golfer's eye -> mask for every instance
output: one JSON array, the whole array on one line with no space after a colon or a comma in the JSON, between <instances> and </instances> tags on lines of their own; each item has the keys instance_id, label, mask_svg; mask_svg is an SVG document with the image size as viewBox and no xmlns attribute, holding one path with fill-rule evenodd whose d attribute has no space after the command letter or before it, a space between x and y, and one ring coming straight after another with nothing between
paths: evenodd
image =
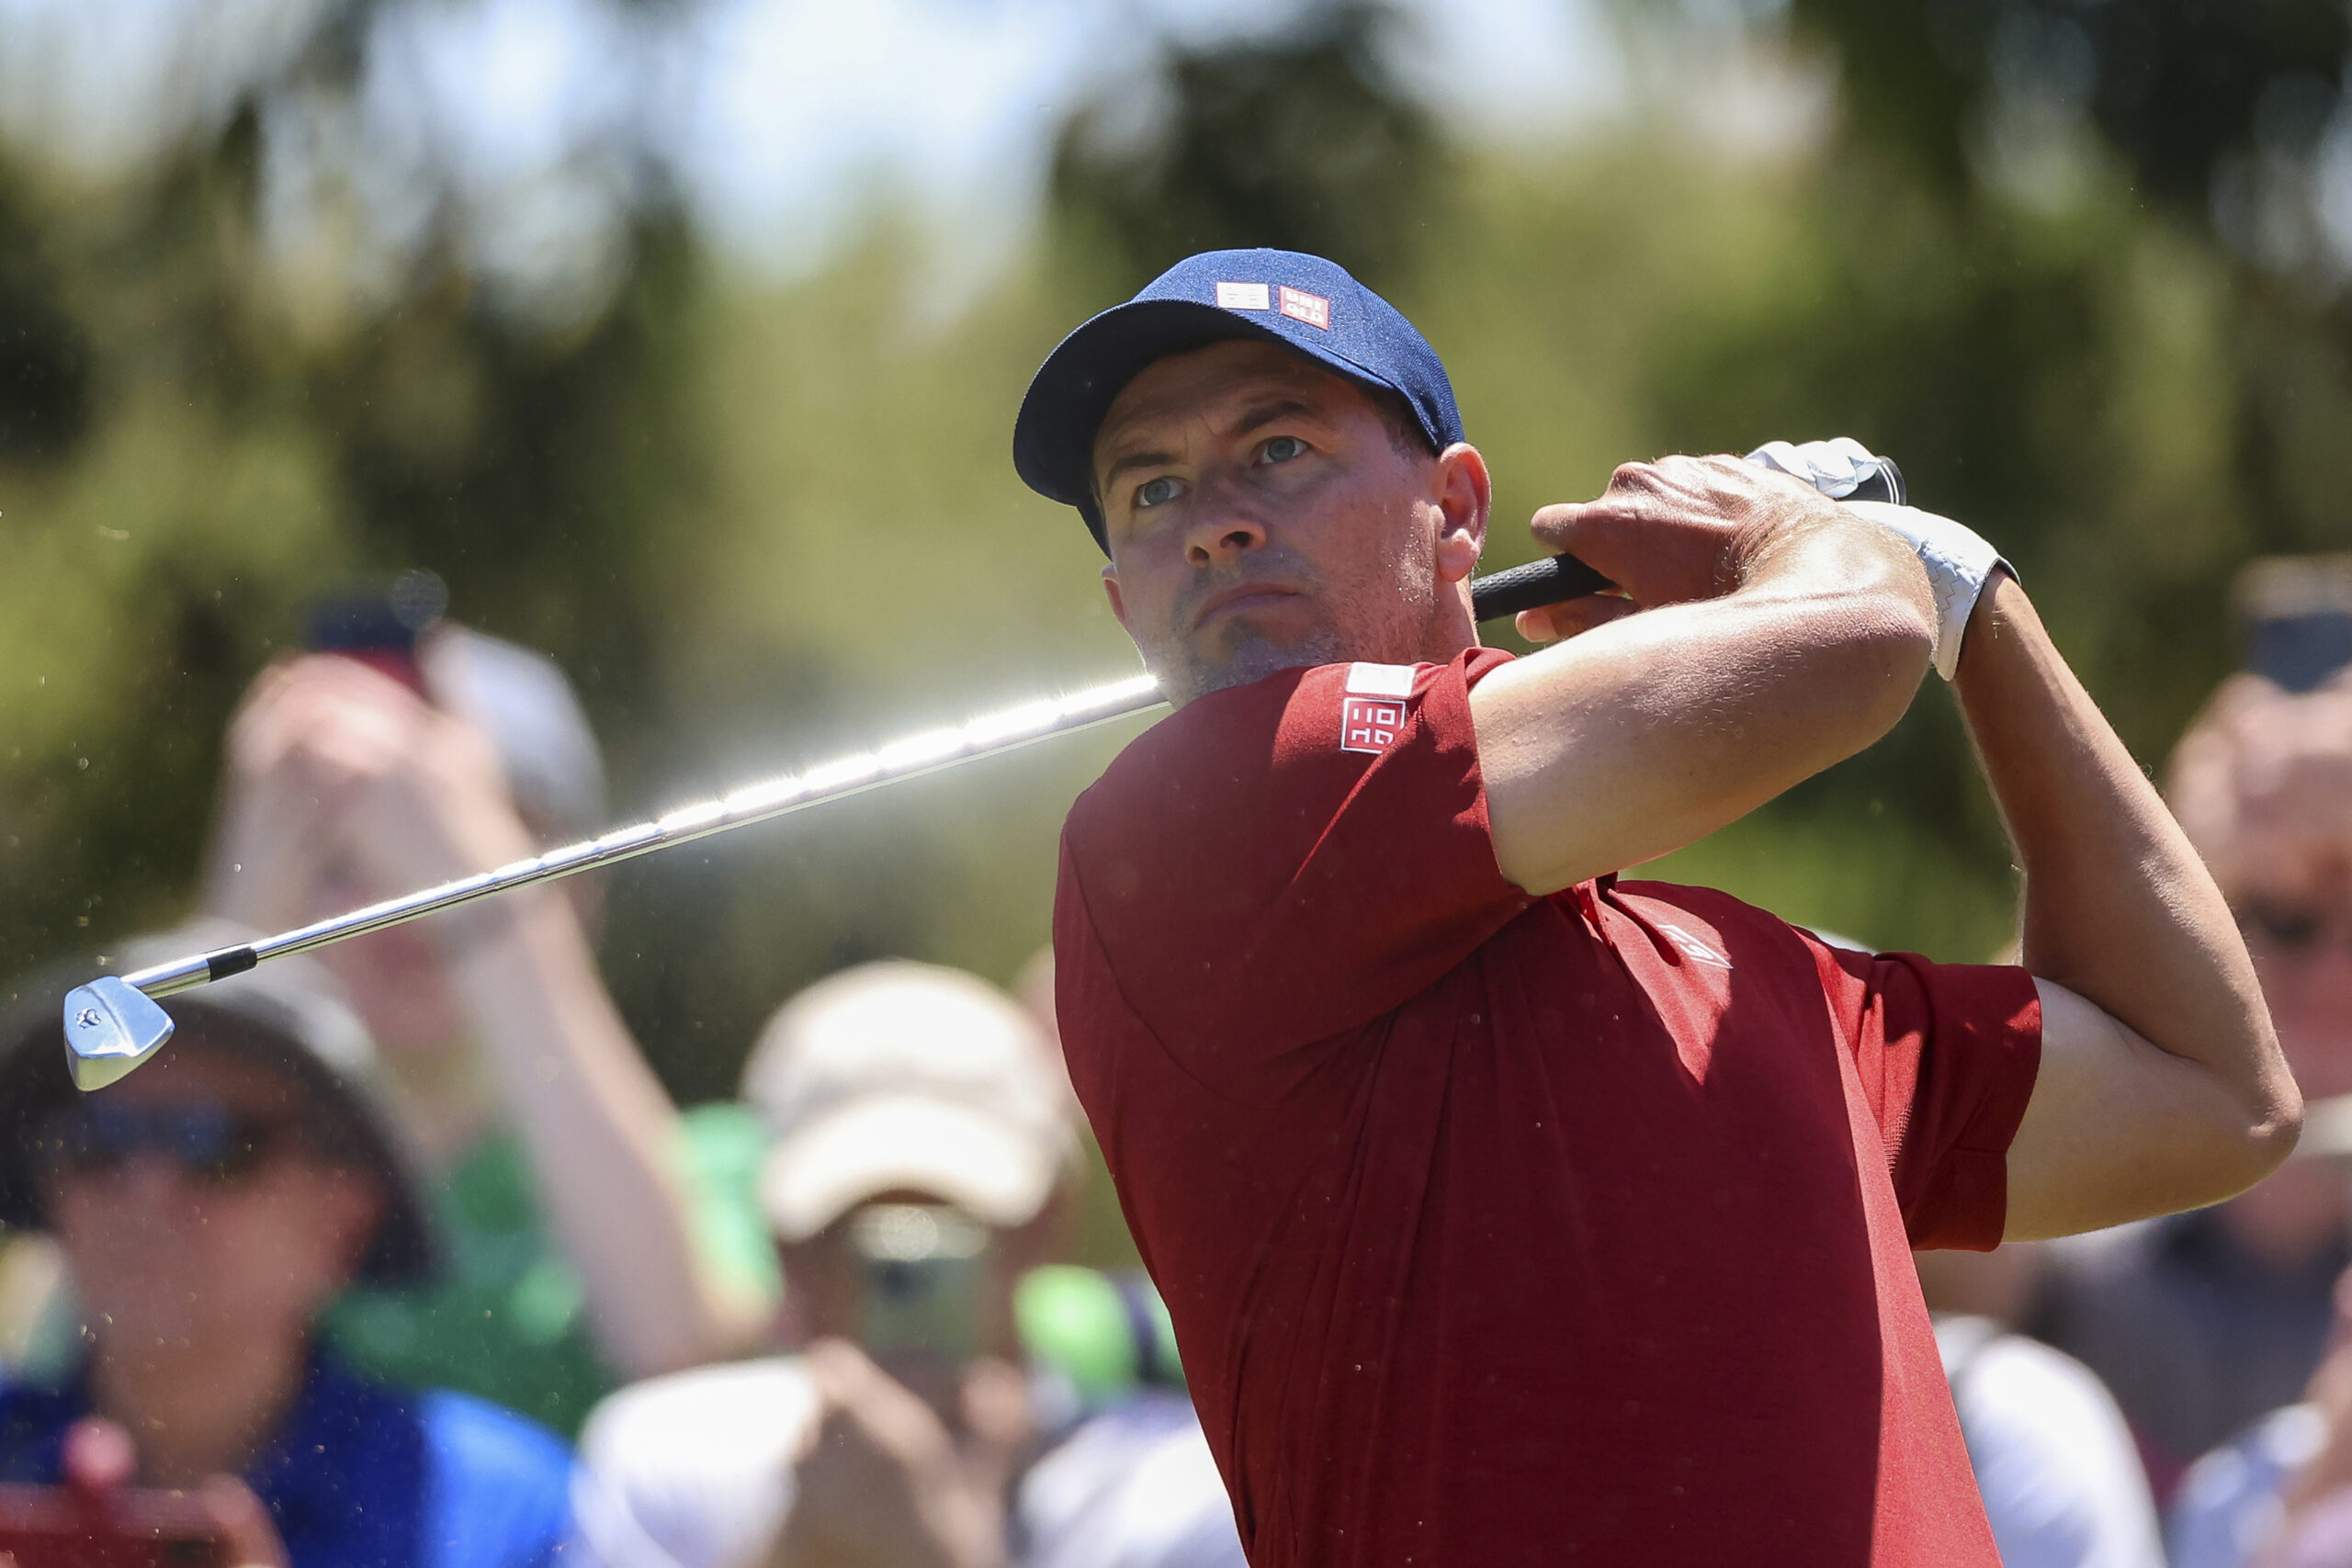
<instances>
[{"instance_id":1,"label":"golfer's eye","mask_svg":"<svg viewBox=\"0 0 2352 1568\"><path fill-rule=\"evenodd\" d=\"M1181 481L1170 476L1161 476L1149 480L1137 487L1134 495L1134 506L1139 510L1158 506L1176 498L1182 491Z\"/></svg>"},{"instance_id":2,"label":"golfer's eye","mask_svg":"<svg viewBox=\"0 0 2352 1568\"><path fill-rule=\"evenodd\" d=\"M1268 440L1259 448L1261 460L1270 463L1282 463L1305 454L1308 449L1307 445L1298 437L1288 435L1278 435Z\"/></svg>"}]
</instances>

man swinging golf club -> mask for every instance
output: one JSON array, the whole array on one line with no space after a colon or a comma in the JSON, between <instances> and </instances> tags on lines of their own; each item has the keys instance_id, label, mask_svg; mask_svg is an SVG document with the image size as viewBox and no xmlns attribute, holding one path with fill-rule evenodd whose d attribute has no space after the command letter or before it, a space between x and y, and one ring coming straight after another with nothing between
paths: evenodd
<instances>
[{"instance_id":1,"label":"man swinging golf club","mask_svg":"<svg viewBox=\"0 0 2352 1568\"><path fill-rule=\"evenodd\" d=\"M1521 615L1544 651L1521 660L1479 647L1464 589L1488 525L1489 483L1435 354L1401 315L1327 260L1269 250L1197 255L1070 334L1036 374L1014 436L1025 481L1079 510L1106 554L1110 603L1179 711L1132 744L1068 818L1056 916L1059 1018L1071 1072L1178 1334L1187 1375L1254 1564L1996 1564L1907 1252L2078 1231L2222 1200L2268 1172L2293 1145L2301 1113L2228 908L1987 546L1957 524L1898 507L1844 508L1761 464L1686 457L1621 468L1599 500L1539 511L1533 531L1623 590ZM1615 874L1712 831L1886 732L1931 664L1952 682L2028 876L2021 969L1844 953L1715 891L1617 882Z\"/></svg>"}]
</instances>

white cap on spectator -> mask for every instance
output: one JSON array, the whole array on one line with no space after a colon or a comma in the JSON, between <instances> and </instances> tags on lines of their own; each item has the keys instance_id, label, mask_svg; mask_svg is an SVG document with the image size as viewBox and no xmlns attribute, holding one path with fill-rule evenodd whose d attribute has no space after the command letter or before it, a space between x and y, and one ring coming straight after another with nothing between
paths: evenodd
<instances>
[{"instance_id":1,"label":"white cap on spectator","mask_svg":"<svg viewBox=\"0 0 2352 1568\"><path fill-rule=\"evenodd\" d=\"M1065 1080L1035 1019L1011 998L966 973L909 961L885 961L844 971L802 991L774 1016L751 1055L742 1077L742 1097L766 1117L776 1140L760 1178L760 1198L773 1230L788 1242L813 1236L862 1201L893 1191L916 1191L945 1200L991 1226L1016 1227L1038 1214L1076 1153Z\"/></svg>"}]
</instances>

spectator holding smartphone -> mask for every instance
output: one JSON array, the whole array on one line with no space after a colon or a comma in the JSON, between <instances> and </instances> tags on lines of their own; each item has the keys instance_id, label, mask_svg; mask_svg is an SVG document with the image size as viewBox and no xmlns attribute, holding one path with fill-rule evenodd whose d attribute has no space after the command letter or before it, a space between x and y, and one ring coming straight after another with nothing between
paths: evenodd
<instances>
[{"instance_id":1,"label":"spectator holding smartphone","mask_svg":"<svg viewBox=\"0 0 2352 1568\"><path fill-rule=\"evenodd\" d=\"M357 1363L401 1383L463 1388L572 1431L594 1401L617 1382L701 1363L755 1344L773 1305L773 1258L732 1167L756 1157L757 1135L740 1117L677 1114L604 987L591 942L598 914L593 881L579 877L340 945L324 953L382 1050L402 1132L425 1163L433 1209L451 1244L451 1277L432 1291L362 1289L334 1315L332 1336ZM385 610L371 617L346 606L320 617L315 650L264 671L232 721L204 906L244 926L277 931L594 835L604 825L603 777L595 740L568 681L543 655L440 621L411 633Z\"/></svg>"},{"instance_id":2,"label":"spectator holding smartphone","mask_svg":"<svg viewBox=\"0 0 2352 1568\"><path fill-rule=\"evenodd\" d=\"M894 961L839 974L800 994L773 1019L744 1071L744 1095L768 1118L775 1138L758 1189L784 1258L788 1355L678 1374L621 1392L600 1407L584 1430L576 1505L580 1562L618 1568L1242 1568L1238 1537L1213 1461L1184 1393L1089 1376L1124 1353L1134 1363L1167 1354L1165 1316L1148 1292L1123 1293L1091 1271L1055 1266L1077 1150L1068 1084L1035 1020L1010 998L967 975Z\"/></svg>"},{"instance_id":3,"label":"spectator holding smartphone","mask_svg":"<svg viewBox=\"0 0 2352 1568\"><path fill-rule=\"evenodd\" d=\"M89 1417L99 1416L128 1436L133 1458L108 1479L201 1493L225 1521L220 1540L241 1562L280 1557L294 1568L529 1568L550 1562L566 1525L570 1456L553 1433L463 1394L400 1392L357 1374L318 1343L320 1314L355 1279L404 1286L431 1279L438 1261L423 1200L380 1106L377 1059L363 1026L309 960L289 960L165 1002L177 1032L142 1071L86 1096L74 1089L59 1051L56 1015L66 984L19 986L0 1033L0 1222L46 1232L57 1243L82 1308L77 1355L51 1380L0 1382L0 1482L89 1484ZM111 966L119 971L243 938L216 921L122 950ZM268 1517L266 1552L226 1529L253 1497Z\"/></svg>"},{"instance_id":4,"label":"spectator holding smartphone","mask_svg":"<svg viewBox=\"0 0 2352 1568\"><path fill-rule=\"evenodd\" d=\"M2313 1103L2352 1092L2352 558L2287 558L2256 564L2239 587L2252 667L2223 682L2176 749L2165 784L2171 806L2235 913L2283 1050L2305 1097ZM2052 1244L2051 1269L2030 1330L2089 1364L2113 1390L2147 1451L2158 1483L2259 1416L2300 1398L2330 1337L2333 1288L2352 1260L2352 1201L2340 1171L2319 1160L2293 1160L2227 1204Z\"/></svg>"}]
</instances>

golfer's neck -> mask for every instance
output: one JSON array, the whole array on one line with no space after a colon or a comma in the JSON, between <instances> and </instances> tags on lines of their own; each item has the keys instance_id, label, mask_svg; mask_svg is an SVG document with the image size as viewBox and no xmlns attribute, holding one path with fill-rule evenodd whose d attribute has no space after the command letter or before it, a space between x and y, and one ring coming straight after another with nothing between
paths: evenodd
<instances>
[{"instance_id":1,"label":"golfer's neck","mask_svg":"<svg viewBox=\"0 0 2352 1568\"><path fill-rule=\"evenodd\" d=\"M1424 628L1419 646L1409 657L1385 661L1447 664L1466 650L1482 647L1466 582L1453 585L1440 584L1437 602Z\"/></svg>"}]
</instances>

